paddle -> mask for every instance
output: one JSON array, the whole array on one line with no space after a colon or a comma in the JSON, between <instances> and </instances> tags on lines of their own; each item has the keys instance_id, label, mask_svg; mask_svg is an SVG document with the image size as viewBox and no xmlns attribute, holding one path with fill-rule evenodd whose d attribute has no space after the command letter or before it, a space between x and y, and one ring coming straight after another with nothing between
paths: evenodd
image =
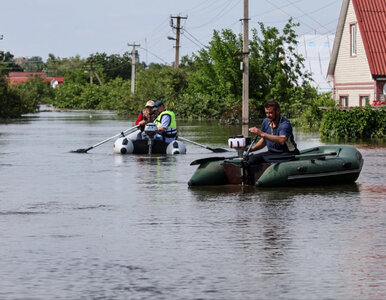
<instances>
[{"instance_id":1,"label":"paddle","mask_svg":"<svg viewBox=\"0 0 386 300\"><path fill-rule=\"evenodd\" d=\"M141 125L136 125L136 126L129 128L122 132L115 135L100 142L86 149L79 149L71 151L69 152L74 153L86 153L90 150L99 146L109 141L114 138L116 138L120 136L123 136L131 131L133 131L139 127Z\"/></svg>"},{"instance_id":2,"label":"paddle","mask_svg":"<svg viewBox=\"0 0 386 300\"><path fill-rule=\"evenodd\" d=\"M228 150L220 148L212 148L198 143L190 140L186 138L179 136L178 135L178 139L191 143L198 146L202 147L211 151L215 153L229 152L228 151Z\"/></svg>"},{"instance_id":3,"label":"paddle","mask_svg":"<svg viewBox=\"0 0 386 300\"><path fill-rule=\"evenodd\" d=\"M190 165L199 165L208 162L223 160L228 159L238 158L238 156L234 156L230 157L210 157L199 159L196 160L190 163Z\"/></svg>"},{"instance_id":4,"label":"paddle","mask_svg":"<svg viewBox=\"0 0 386 300\"><path fill-rule=\"evenodd\" d=\"M222 160L228 159L239 158L239 156L234 156L230 157L211 157L200 159L198 159L190 163L192 164L189 165L197 165L202 164L208 162ZM253 145L256 141L259 136L256 135L249 146L244 156L245 159L248 155ZM222 150L224 150L223 148Z\"/></svg>"},{"instance_id":5,"label":"paddle","mask_svg":"<svg viewBox=\"0 0 386 300\"><path fill-rule=\"evenodd\" d=\"M337 152L327 152L329 153L310 154L289 155L281 155L273 156L268 155L264 158L268 161L273 160L292 160L301 158L314 157L316 158L321 157L337 155Z\"/></svg>"}]
</instances>

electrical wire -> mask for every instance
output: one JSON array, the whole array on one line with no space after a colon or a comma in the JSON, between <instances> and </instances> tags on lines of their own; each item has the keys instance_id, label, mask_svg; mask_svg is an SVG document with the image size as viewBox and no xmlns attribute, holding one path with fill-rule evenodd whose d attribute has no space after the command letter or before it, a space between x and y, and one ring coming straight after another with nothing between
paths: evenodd
<instances>
[{"instance_id":1,"label":"electrical wire","mask_svg":"<svg viewBox=\"0 0 386 300\"><path fill-rule=\"evenodd\" d=\"M330 30L328 29L322 25L322 24L309 14L307 13L302 9L289 0L287 0L287 2L297 9L302 13L303 13L303 16L307 16L308 17L315 22L320 26L328 31Z\"/></svg>"},{"instance_id":2,"label":"electrical wire","mask_svg":"<svg viewBox=\"0 0 386 300\"><path fill-rule=\"evenodd\" d=\"M186 40L187 39L194 44L199 48L202 48L202 46L198 44L192 39L185 35Z\"/></svg>"},{"instance_id":3,"label":"electrical wire","mask_svg":"<svg viewBox=\"0 0 386 300\"><path fill-rule=\"evenodd\" d=\"M168 63L163 59L154 53L147 49L143 47L139 47L139 48L144 50L148 52L155 57L162 61L166 64Z\"/></svg>"},{"instance_id":4,"label":"electrical wire","mask_svg":"<svg viewBox=\"0 0 386 300\"><path fill-rule=\"evenodd\" d=\"M200 41L195 37L188 31L185 29L184 28L184 32L188 34L190 36L202 46L205 47L205 45L200 42L202 41Z\"/></svg>"},{"instance_id":5,"label":"electrical wire","mask_svg":"<svg viewBox=\"0 0 386 300\"><path fill-rule=\"evenodd\" d=\"M190 28L191 29L196 29L201 28L208 25L208 24L212 23L216 20L217 21L227 14L230 11L238 4L239 4L240 0L237 0L235 4L234 2L234 5L229 8L229 7L234 0L228 0L228 1L218 13L211 19L207 22L198 26Z\"/></svg>"}]
</instances>

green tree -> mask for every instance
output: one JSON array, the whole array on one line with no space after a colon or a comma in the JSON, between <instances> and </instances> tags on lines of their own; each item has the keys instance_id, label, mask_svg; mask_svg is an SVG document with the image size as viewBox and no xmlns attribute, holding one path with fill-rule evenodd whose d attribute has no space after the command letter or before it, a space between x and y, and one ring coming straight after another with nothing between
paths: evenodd
<instances>
[{"instance_id":1,"label":"green tree","mask_svg":"<svg viewBox=\"0 0 386 300\"><path fill-rule=\"evenodd\" d=\"M24 71L29 72L42 72L44 67L44 63L41 57L39 56L31 56L33 57L29 58L21 64L21 68L22 67Z\"/></svg>"},{"instance_id":2,"label":"green tree","mask_svg":"<svg viewBox=\"0 0 386 300\"><path fill-rule=\"evenodd\" d=\"M28 111L36 111L39 103L51 103L54 96L54 89L51 87L49 82L42 80L42 78L38 76L33 76L35 77L31 78L26 82L21 82L17 84L17 88L21 94Z\"/></svg>"},{"instance_id":3,"label":"green tree","mask_svg":"<svg viewBox=\"0 0 386 300\"><path fill-rule=\"evenodd\" d=\"M14 55L9 52L0 51L0 76L2 75L6 75L10 72L21 72L23 71L22 67L13 62Z\"/></svg>"},{"instance_id":4,"label":"green tree","mask_svg":"<svg viewBox=\"0 0 386 300\"><path fill-rule=\"evenodd\" d=\"M260 105L267 100L273 98L277 99L281 104L290 102L293 93L298 89L294 88L306 83L310 80L310 75L304 69L304 58L296 53L297 37L294 28L300 24L293 23L291 18L283 29L282 34L276 27L265 27L263 23L259 23L261 36L256 29L252 29L252 39L250 43L250 96L256 104Z\"/></svg>"},{"instance_id":5,"label":"green tree","mask_svg":"<svg viewBox=\"0 0 386 300\"><path fill-rule=\"evenodd\" d=\"M4 76L0 76L0 118L16 118L26 113L35 112L37 108L37 101L27 95L24 90L15 85L9 85L7 80Z\"/></svg>"},{"instance_id":6,"label":"green tree","mask_svg":"<svg viewBox=\"0 0 386 300\"><path fill-rule=\"evenodd\" d=\"M63 58L57 57L53 54L50 53L46 62L44 65L43 71L47 73L48 76L64 76L68 73L70 73L76 70L82 70L85 72L89 71L87 66L86 61L78 56L67 58Z\"/></svg>"},{"instance_id":7,"label":"green tree","mask_svg":"<svg viewBox=\"0 0 386 300\"><path fill-rule=\"evenodd\" d=\"M105 53L99 53L93 54L87 59L90 61L92 60L94 67L100 68L106 76L106 81L113 80L118 77L123 78L121 79L127 80L131 78L131 58L130 53L126 52L122 56L117 54L108 55Z\"/></svg>"}]
</instances>

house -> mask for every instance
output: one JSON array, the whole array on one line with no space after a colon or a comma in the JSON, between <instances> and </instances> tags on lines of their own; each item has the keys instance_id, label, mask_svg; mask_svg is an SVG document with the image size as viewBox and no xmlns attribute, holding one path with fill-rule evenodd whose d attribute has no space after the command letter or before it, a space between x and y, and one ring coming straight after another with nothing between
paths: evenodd
<instances>
[{"instance_id":1,"label":"house","mask_svg":"<svg viewBox=\"0 0 386 300\"><path fill-rule=\"evenodd\" d=\"M351 107L362 106L369 104L378 103L385 100L386 94L386 0L343 0L332 52L331 54L327 76L328 79L333 82L333 97L337 104L346 107Z\"/></svg>"},{"instance_id":2,"label":"house","mask_svg":"<svg viewBox=\"0 0 386 300\"><path fill-rule=\"evenodd\" d=\"M36 76L40 77L45 82L49 81L51 85L54 89L55 88L64 82L64 76L47 77L47 74L44 72L10 72L7 77L10 83L14 83L25 82L32 78Z\"/></svg>"}]
</instances>

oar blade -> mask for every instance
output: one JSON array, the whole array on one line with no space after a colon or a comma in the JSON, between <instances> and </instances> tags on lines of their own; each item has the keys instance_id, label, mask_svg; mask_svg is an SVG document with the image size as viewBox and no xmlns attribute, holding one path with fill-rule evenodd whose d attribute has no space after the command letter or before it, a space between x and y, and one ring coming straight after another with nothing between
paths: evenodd
<instances>
[{"instance_id":1,"label":"oar blade","mask_svg":"<svg viewBox=\"0 0 386 300\"><path fill-rule=\"evenodd\" d=\"M216 161L220 160L224 160L226 158L224 157L207 157L209 158L204 158L195 160L189 164L192 165L198 165L208 162Z\"/></svg>"},{"instance_id":2,"label":"oar blade","mask_svg":"<svg viewBox=\"0 0 386 300\"><path fill-rule=\"evenodd\" d=\"M71 153L87 153L87 149L76 149L78 150L73 150L69 152Z\"/></svg>"},{"instance_id":3,"label":"oar blade","mask_svg":"<svg viewBox=\"0 0 386 300\"><path fill-rule=\"evenodd\" d=\"M94 147L90 147L86 149L80 148L82 149L79 149L70 151L70 153L86 153Z\"/></svg>"},{"instance_id":4,"label":"oar blade","mask_svg":"<svg viewBox=\"0 0 386 300\"><path fill-rule=\"evenodd\" d=\"M219 153L228 152L228 150L221 148L215 148L210 150L213 151L215 153Z\"/></svg>"},{"instance_id":5,"label":"oar blade","mask_svg":"<svg viewBox=\"0 0 386 300\"><path fill-rule=\"evenodd\" d=\"M71 151L69 152L72 153L86 153L90 150L99 146L111 140L111 139L115 138L119 136L124 136L130 132L130 133L135 131L139 126L140 125L137 125L135 126L115 135L104 140L86 149L79 149Z\"/></svg>"}]
</instances>

